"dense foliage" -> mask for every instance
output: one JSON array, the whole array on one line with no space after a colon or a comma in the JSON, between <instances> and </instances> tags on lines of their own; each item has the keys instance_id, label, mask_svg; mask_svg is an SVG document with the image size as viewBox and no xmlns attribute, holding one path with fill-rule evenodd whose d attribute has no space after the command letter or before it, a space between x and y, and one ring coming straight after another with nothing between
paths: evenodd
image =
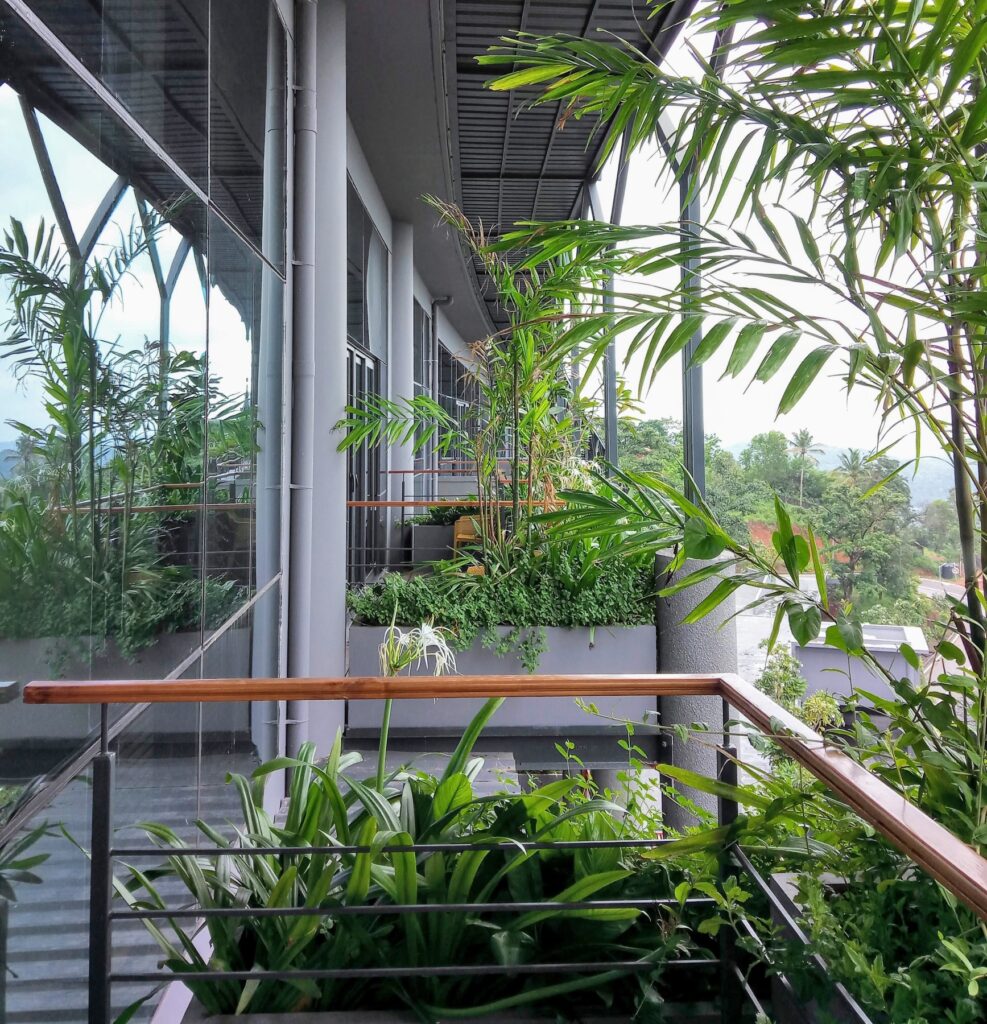
<instances>
[{"instance_id":1,"label":"dense foliage","mask_svg":"<svg viewBox=\"0 0 987 1024\"><path fill-rule=\"evenodd\" d=\"M356 622L369 625L410 624L428 621L451 630L456 648L465 649L478 639L502 653L515 646L526 668L534 672L542 646L542 626L589 627L628 626L653 623L655 614L655 585L653 572L639 562L614 559L593 566L591 576L584 575L587 565L575 555L573 546L554 545L517 554L508 572L472 576L441 572L409 576L387 572L378 581L349 591L348 604ZM498 626L515 627L505 640L495 631Z\"/></svg>"},{"instance_id":2,"label":"dense foliage","mask_svg":"<svg viewBox=\"0 0 987 1024\"><path fill-rule=\"evenodd\" d=\"M497 241L496 250L526 253L519 270L568 256L586 275L585 306L558 340L589 360L618 335L646 378L683 353L696 366L722 353L728 377L781 383L780 413L792 412L825 373L873 396L877 434L874 453L847 452L838 469L843 482L820 490L816 528L795 526L815 496L809 439L794 442L798 479L785 486L784 438L765 436L740 466L758 472L776 493L766 544L756 545L718 520L715 507L691 501L661 479L627 474L604 494L566 495L570 506L555 517L566 537L619 536L633 554L679 530L681 558L722 559L675 583L678 589L720 578L691 620L707 614L743 587L757 587L753 604L774 611L773 641L784 618L800 644L816 640L867 663L893 691L893 700L862 691L844 742L848 753L967 843L987 853L987 599L982 568L987 562L987 306L984 301L987 204L987 32L980 1L875 3L858 0L734 0L700 5L691 22L696 75L683 74L613 40L520 36L480 61L503 72L494 89L523 89L567 118L599 115L610 125L605 154L624 136L625 152L664 145L678 158L675 174L706 200L703 223L622 225L576 222L520 226ZM870 1012L895 1024L980 1021L986 1015L981 983L987 972L984 925L851 817L828 809L818 786L804 792L806 858L788 861L804 883L806 920L816 944ZM953 470L952 529L935 546L955 544L962 563L963 600L951 600L935 631L938 660L926 667L906 644L899 653L919 679L897 678L869 656L861 627L861 600L903 601L898 527L907 508L900 479L931 446ZM883 462L892 443L913 439L915 456L901 465ZM840 877L844 894L831 899L824 871ZM724 225L714 220L732 194L737 206ZM819 555L832 548L834 587ZM619 282L611 303L599 299L610 281ZM937 506L927 523L943 521Z\"/></svg>"},{"instance_id":3,"label":"dense foliage","mask_svg":"<svg viewBox=\"0 0 987 1024\"><path fill-rule=\"evenodd\" d=\"M195 565L209 529L239 530L235 517L216 512L205 529L196 514L178 507L204 499L203 477L218 466L250 465L255 449L256 420L240 399L227 399L207 373L205 358L184 350L162 351L159 342L149 340L129 349L104 337L101 324L135 266L165 223L152 215L84 265L71 259L42 221L32 239L15 219L0 244L0 286L9 293L9 307L0 342L0 357L17 379L29 381L43 396L46 423L9 422L17 434L9 475L0 481L0 639L58 638L52 669L80 643L114 641L123 655L132 655L163 633L220 625L242 601L243 586L218 574L203 584ZM229 495L217 487L210 500L227 500ZM253 500L248 488L241 488L236 500Z\"/></svg>"},{"instance_id":4,"label":"dense foliage","mask_svg":"<svg viewBox=\"0 0 987 1024\"><path fill-rule=\"evenodd\" d=\"M679 957L710 957L713 950L697 931L712 909L682 904L692 882L706 884L713 860L696 874L664 865L669 856L618 848L525 850L513 844L526 841L612 840L628 833L617 806L576 774L527 791L511 786L492 796L476 796L473 787L483 762L469 756L481 730L503 701L493 700L472 721L440 776L405 767L373 780L357 771L360 755L342 753L339 736L326 764L316 763L312 744L305 744L297 760L283 758L258 767L251 779L234 776L246 825L232 835L200 822L201 842L238 846L232 857L167 857L186 845L173 831L157 824L143 827L166 854L162 866L119 883L116 890L132 905L162 907L159 879L177 878L203 908L318 907L326 911L358 905L381 908L378 914L207 919L211 951L208 962L176 920L152 929L170 970L179 972L209 1013L409 1008L422 1020L455 1019L536 1006L565 1016L590 1009L638 1012L641 1021L659 1021L662 999L676 995L676 975L663 979L662 965ZM230 970L515 965L547 961L597 964L583 975L547 977L516 975L396 978L199 983L194 975L215 965ZM546 904L537 911L387 914L388 904L493 903L515 900L651 899L669 897L669 906L645 912L632 907L563 911ZM276 824L262 808L265 778L287 766L293 767L288 817ZM251 853L251 848L283 844L296 848L358 845L367 849L360 853L303 853L290 859ZM433 852L391 852L390 848L415 843L479 843L485 840L504 848ZM606 968L612 960L639 960L646 969L633 974ZM707 984L690 982L687 999L701 998Z\"/></svg>"},{"instance_id":5,"label":"dense foliage","mask_svg":"<svg viewBox=\"0 0 987 1024\"><path fill-rule=\"evenodd\" d=\"M958 557L958 536L955 512L944 500L934 501L918 513L912 507L908 472L899 473L873 493L869 491L900 466L886 456L865 458L859 450L842 453L834 468L824 469L817 466L818 447L809 431L800 430L788 438L778 430L756 435L736 457L710 435L706 444L707 503L725 530L735 537L769 535L776 495L792 505L792 519L802 527L811 526L816 534L824 567L845 601L851 601L867 622L923 625L940 611L931 599L919 595L916 584L920 573L937 576L942 559ZM624 469L654 474L669 482L681 481L682 429L677 421L667 419L620 423L620 464Z\"/></svg>"}]
</instances>

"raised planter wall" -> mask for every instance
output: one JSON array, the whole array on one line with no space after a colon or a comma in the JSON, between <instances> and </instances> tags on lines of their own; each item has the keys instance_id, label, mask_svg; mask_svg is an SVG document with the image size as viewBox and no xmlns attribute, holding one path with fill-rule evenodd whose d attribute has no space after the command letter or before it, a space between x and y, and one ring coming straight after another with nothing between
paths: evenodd
<instances>
[{"instance_id":1,"label":"raised planter wall","mask_svg":"<svg viewBox=\"0 0 987 1024\"><path fill-rule=\"evenodd\" d=\"M0 641L0 679L22 684L34 679L55 678L100 679L164 679L202 640L198 632L164 634L132 659L125 658L111 641L90 656L85 655L86 641L82 639L68 648L60 638L48 638ZM99 708L91 705L56 705L41 707L25 705L17 698L3 704L0 716L0 749L14 743L74 741L84 739L99 723ZM174 734L178 738L197 732L199 714L195 704L168 704L157 706L134 722L130 733ZM236 677L250 675L250 629L231 629L221 640L224 674ZM249 704L202 705L202 731L237 731L249 729Z\"/></svg>"},{"instance_id":2,"label":"raised planter wall","mask_svg":"<svg viewBox=\"0 0 987 1024\"><path fill-rule=\"evenodd\" d=\"M897 698L886 681L859 658L850 657L835 648L827 647L821 638L803 647L792 641L791 654L801 662L802 671L807 683L807 695L825 691L849 697L855 688L866 690L888 700ZM921 627L863 624L864 646L881 665L897 678L908 678L913 684L920 681L920 671L909 666L899 651L901 644L909 644L921 659L930 653Z\"/></svg>"},{"instance_id":3,"label":"raised planter wall","mask_svg":"<svg viewBox=\"0 0 987 1024\"><path fill-rule=\"evenodd\" d=\"M540 656L538 674L652 673L656 665L656 633L654 625L623 627L545 628L547 649ZM545 735L573 735L613 730L624 731L623 726L586 713L578 707L575 698L508 698L484 732L491 735L535 731ZM397 735L403 732L437 736L458 734L483 705L483 699L456 698L440 700L401 700L394 703L390 730ZM349 676L379 675L378 649L388 629L384 627L351 625L349 632ZM456 654L457 673L492 675L523 674L527 671L514 651L501 656L475 642L470 649ZM655 698L615 698L589 697L585 702L597 704L601 712L636 721L657 710ZM368 734L379 731L384 701L349 701L347 713L347 732ZM510 627L498 627L502 637L511 633Z\"/></svg>"}]
</instances>

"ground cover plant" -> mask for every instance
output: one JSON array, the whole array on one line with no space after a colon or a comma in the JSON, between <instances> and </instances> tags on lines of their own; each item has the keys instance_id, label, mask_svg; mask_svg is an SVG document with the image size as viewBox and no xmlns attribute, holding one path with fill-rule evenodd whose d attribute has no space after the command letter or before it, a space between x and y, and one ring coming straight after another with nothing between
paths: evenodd
<instances>
[{"instance_id":1,"label":"ground cover plant","mask_svg":"<svg viewBox=\"0 0 987 1024\"><path fill-rule=\"evenodd\" d=\"M443 571L407 576L391 571L372 583L350 589L346 601L356 624L380 626L428 621L449 631L451 643L461 651L478 641L503 653L516 649L527 671L535 672L544 644L543 627L601 627L645 625L655 622L655 581L649 560L628 561L618 557L600 562L597 544L546 543L514 554L506 568L489 561L485 575L466 575L455 561ZM506 639L497 632L498 626L513 627Z\"/></svg>"}]
</instances>

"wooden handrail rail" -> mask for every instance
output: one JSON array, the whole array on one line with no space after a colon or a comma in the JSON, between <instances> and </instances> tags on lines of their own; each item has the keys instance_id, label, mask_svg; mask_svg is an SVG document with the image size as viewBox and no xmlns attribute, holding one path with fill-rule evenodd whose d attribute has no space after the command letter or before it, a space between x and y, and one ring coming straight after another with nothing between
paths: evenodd
<instances>
[{"instance_id":1,"label":"wooden handrail rail","mask_svg":"<svg viewBox=\"0 0 987 1024\"><path fill-rule=\"evenodd\" d=\"M449 498L445 499L421 499L393 500L389 499L369 500L347 500L346 508L410 508L423 507L427 508L446 507L481 508L481 506L488 507L512 508L514 503L509 499L501 499L481 502L477 499L467 499ZM547 501L543 498L533 500L532 505L541 508L561 508L565 504L558 500ZM527 498L520 500L520 505L527 507L528 503Z\"/></svg>"},{"instance_id":2,"label":"wooden handrail rail","mask_svg":"<svg viewBox=\"0 0 987 1024\"><path fill-rule=\"evenodd\" d=\"M220 702L279 700L447 699L469 697L718 696L779 742L786 752L828 786L842 800L907 856L983 919L987 921L987 860L839 749L827 745L823 738L737 675L644 675L451 676L357 677L350 678L36 681L25 686L22 699L29 704L82 704Z\"/></svg>"}]
</instances>

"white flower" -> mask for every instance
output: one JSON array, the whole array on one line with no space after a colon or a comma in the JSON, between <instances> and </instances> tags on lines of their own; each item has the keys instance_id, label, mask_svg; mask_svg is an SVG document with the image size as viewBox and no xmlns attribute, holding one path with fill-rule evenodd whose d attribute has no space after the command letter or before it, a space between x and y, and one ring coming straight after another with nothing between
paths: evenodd
<instances>
[{"instance_id":1,"label":"white flower","mask_svg":"<svg viewBox=\"0 0 987 1024\"><path fill-rule=\"evenodd\" d=\"M431 667L432 673L436 676L456 671L454 654L447 640L447 631L426 621L420 626L406 631L392 624L388 629L384 639L379 648L381 672L385 676L396 676L414 664L418 669Z\"/></svg>"}]
</instances>

